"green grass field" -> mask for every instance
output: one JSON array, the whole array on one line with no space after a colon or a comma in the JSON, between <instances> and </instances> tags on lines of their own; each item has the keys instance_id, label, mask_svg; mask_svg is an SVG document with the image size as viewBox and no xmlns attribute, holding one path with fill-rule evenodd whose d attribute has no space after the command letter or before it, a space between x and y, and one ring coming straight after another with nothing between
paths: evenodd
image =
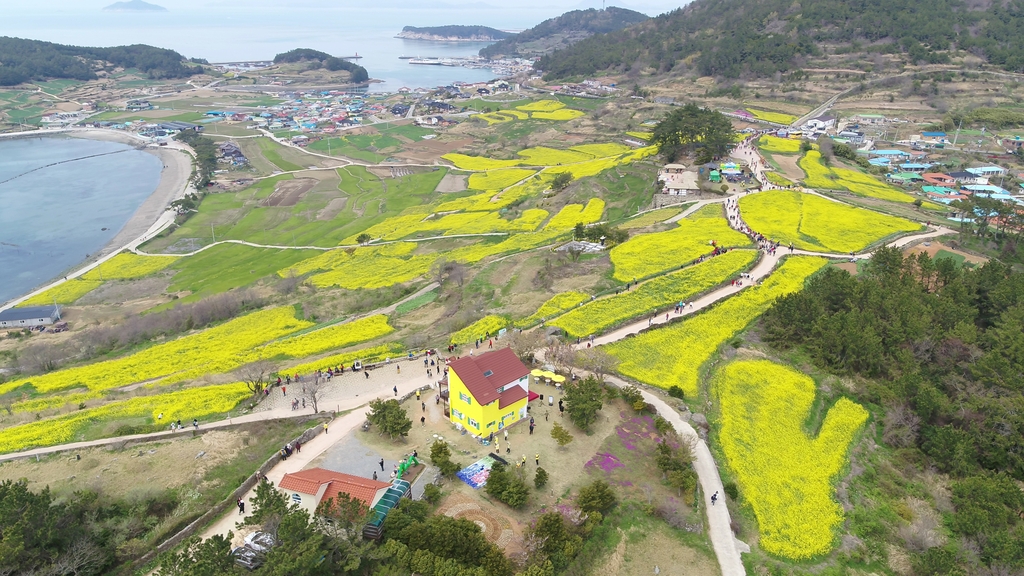
<instances>
[{"instance_id":1,"label":"green grass field","mask_svg":"<svg viewBox=\"0 0 1024 576\"><path fill-rule=\"evenodd\" d=\"M285 250L257 248L234 244L223 244L211 248L196 255L179 259L168 269L176 270L169 291L192 291L191 295L187 298L176 302L185 302L206 296L249 285L295 263L320 253L314 250Z\"/></svg>"},{"instance_id":2,"label":"green grass field","mask_svg":"<svg viewBox=\"0 0 1024 576\"><path fill-rule=\"evenodd\" d=\"M257 140L261 154L270 162L276 166L281 170L286 172L302 170L304 167L284 159L282 154L284 147L269 138L258 138Z\"/></svg>"}]
</instances>

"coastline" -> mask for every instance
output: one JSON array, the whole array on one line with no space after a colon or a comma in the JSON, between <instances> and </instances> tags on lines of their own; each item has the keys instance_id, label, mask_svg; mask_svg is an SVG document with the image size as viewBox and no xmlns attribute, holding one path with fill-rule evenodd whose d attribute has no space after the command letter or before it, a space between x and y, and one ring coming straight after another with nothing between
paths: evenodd
<instances>
[{"instance_id":1,"label":"coastline","mask_svg":"<svg viewBox=\"0 0 1024 576\"><path fill-rule=\"evenodd\" d=\"M71 279L81 276L125 249L132 250L156 234L162 231L174 222L174 213L168 210L170 203L183 197L188 191L194 191L190 182L192 171L192 151L185 145L175 142L166 147L149 146L146 140L128 133L92 128L70 128L53 130L41 130L1 135L10 138L43 136L52 134L78 138L122 143L136 147L158 157L164 163L158 184L122 227L107 244L84 260L72 266L69 272L61 275L43 285L0 305L0 311L8 309L33 296Z\"/></svg>"}]
</instances>

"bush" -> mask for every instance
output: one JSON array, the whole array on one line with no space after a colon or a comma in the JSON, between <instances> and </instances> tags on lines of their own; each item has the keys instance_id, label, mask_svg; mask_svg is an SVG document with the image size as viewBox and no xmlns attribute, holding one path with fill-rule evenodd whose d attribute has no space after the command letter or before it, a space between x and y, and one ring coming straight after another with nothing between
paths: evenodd
<instances>
[{"instance_id":1,"label":"bush","mask_svg":"<svg viewBox=\"0 0 1024 576\"><path fill-rule=\"evenodd\" d=\"M685 395L684 391L677 385L673 385L668 388L668 396L679 399L684 399Z\"/></svg>"},{"instance_id":2,"label":"bush","mask_svg":"<svg viewBox=\"0 0 1024 576\"><path fill-rule=\"evenodd\" d=\"M577 498L577 504L580 509L586 512L604 512L613 507L617 503L617 498L606 481L600 480L595 481L581 489Z\"/></svg>"},{"instance_id":3,"label":"bush","mask_svg":"<svg viewBox=\"0 0 1024 576\"><path fill-rule=\"evenodd\" d=\"M519 476L511 473L501 463L495 463L491 469L485 487L487 494L501 501L514 508L520 508L526 504L529 493L528 487Z\"/></svg>"},{"instance_id":4,"label":"bush","mask_svg":"<svg viewBox=\"0 0 1024 576\"><path fill-rule=\"evenodd\" d=\"M534 484L536 489L540 489L544 487L548 480L548 473L542 468L538 466L534 480Z\"/></svg>"},{"instance_id":5,"label":"bush","mask_svg":"<svg viewBox=\"0 0 1024 576\"><path fill-rule=\"evenodd\" d=\"M730 499L735 501L738 497L739 493L737 484L734 482L726 482L723 487L726 494Z\"/></svg>"},{"instance_id":6,"label":"bush","mask_svg":"<svg viewBox=\"0 0 1024 576\"><path fill-rule=\"evenodd\" d=\"M442 496L442 492L440 488L434 484L427 484L424 488L423 499L432 504L436 504Z\"/></svg>"},{"instance_id":7,"label":"bush","mask_svg":"<svg viewBox=\"0 0 1024 576\"><path fill-rule=\"evenodd\" d=\"M450 477L463 467L462 465L451 460L451 452L446 442L442 441L436 441L431 445L430 452L430 459L433 464L438 467L442 475Z\"/></svg>"}]
</instances>

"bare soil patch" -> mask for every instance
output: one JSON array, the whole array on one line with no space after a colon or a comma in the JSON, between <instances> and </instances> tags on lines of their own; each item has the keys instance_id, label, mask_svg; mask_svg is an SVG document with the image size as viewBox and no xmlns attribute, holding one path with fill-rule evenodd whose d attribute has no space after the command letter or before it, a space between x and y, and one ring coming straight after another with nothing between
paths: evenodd
<instances>
[{"instance_id":1,"label":"bare soil patch","mask_svg":"<svg viewBox=\"0 0 1024 576\"><path fill-rule=\"evenodd\" d=\"M844 263L834 264L835 268L836 267L846 271L852 276L856 276L858 272L856 263L850 262L842 262Z\"/></svg>"},{"instance_id":2,"label":"bare soil patch","mask_svg":"<svg viewBox=\"0 0 1024 576\"><path fill-rule=\"evenodd\" d=\"M300 179L285 180L276 184L274 192L265 200L260 203L261 206L275 207L286 207L293 206L299 202L307 192L317 184L317 180L309 178L298 178Z\"/></svg>"},{"instance_id":3,"label":"bare soil patch","mask_svg":"<svg viewBox=\"0 0 1024 576\"><path fill-rule=\"evenodd\" d=\"M457 175L449 173L444 176L435 189L435 192L442 193L449 193L460 192L466 190L468 186L468 175Z\"/></svg>"},{"instance_id":4,"label":"bare soil patch","mask_svg":"<svg viewBox=\"0 0 1024 576\"><path fill-rule=\"evenodd\" d=\"M781 173L788 179L794 181L803 180L805 176L804 172L797 164L799 157L795 155L788 155L776 154L771 156L779 166Z\"/></svg>"},{"instance_id":5,"label":"bare soil patch","mask_svg":"<svg viewBox=\"0 0 1024 576\"><path fill-rule=\"evenodd\" d=\"M406 145L404 151L395 154L395 157L420 162L428 163L437 161L445 154L456 151L473 143L473 139L469 138L440 141L436 139L419 141Z\"/></svg>"},{"instance_id":6,"label":"bare soil patch","mask_svg":"<svg viewBox=\"0 0 1024 576\"><path fill-rule=\"evenodd\" d=\"M718 566L704 555L693 549L683 545L662 529L648 532L634 529L623 534L618 547L610 556L607 563L594 573L599 576L638 576L658 573L677 575L710 575L719 573ZM660 570L655 572L655 566Z\"/></svg>"},{"instance_id":7,"label":"bare soil patch","mask_svg":"<svg viewBox=\"0 0 1024 576\"><path fill-rule=\"evenodd\" d=\"M154 294L159 294L166 291L170 283L170 279L162 275L130 281L109 281L85 295L77 301L76 305L114 304L119 305L126 302L148 297Z\"/></svg>"},{"instance_id":8,"label":"bare soil patch","mask_svg":"<svg viewBox=\"0 0 1024 576\"><path fill-rule=\"evenodd\" d=\"M322 209L317 214L317 220L328 220L332 219L340 213L344 208L348 199L346 196L341 198L334 198Z\"/></svg>"},{"instance_id":9,"label":"bare soil patch","mask_svg":"<svg viewBox=\"0 0 1024 576\"><path fill-rule=\"evenodd\" d=\"M966 261L975 264L983 264L989 261L987 258L961 251L945 245L940 242L933 242L922 243L914 246L904 251L905 255L915 255L922 252L927 253L930 257L934 258L937 253L944 250L964 257Z\"/></svg>"}]
</instances>

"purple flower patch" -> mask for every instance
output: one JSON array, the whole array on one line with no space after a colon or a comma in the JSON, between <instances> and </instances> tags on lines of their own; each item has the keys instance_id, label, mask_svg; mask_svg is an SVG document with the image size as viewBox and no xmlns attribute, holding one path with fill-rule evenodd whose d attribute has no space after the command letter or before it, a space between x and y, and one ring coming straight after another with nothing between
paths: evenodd
<instances>
[{"instance_id":1,"label":"purple flower patch","mask_svg":"<svg viewBox=\"0 0 1024 576\"><path fill-rule=\"evenodd\" d=\"M588 461L584 468L590 468L597 467L607 474L612 472L615 468L624 468L625 466L615 455L608 453L598 453Z\"/></svg>"}]
</instances>

